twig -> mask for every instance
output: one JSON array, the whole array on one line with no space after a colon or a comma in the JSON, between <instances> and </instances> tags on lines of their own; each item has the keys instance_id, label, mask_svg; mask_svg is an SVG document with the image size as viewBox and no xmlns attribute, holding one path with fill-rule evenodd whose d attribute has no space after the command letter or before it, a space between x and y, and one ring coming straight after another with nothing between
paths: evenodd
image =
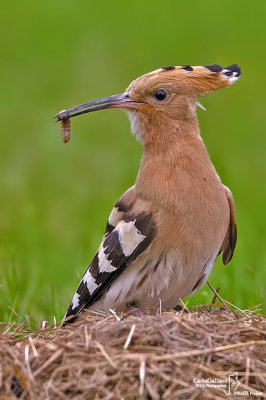
<instances>
[{"instance_id":1,"label":"twig","mask_svg":"<svg viewBox=\"0 0 266 400\"><path fill-rule=\"evenodd\" d=\"M49 322L44 320L42 323L41 328L42 330L46 329L47 326L47 322Z\"/></svg>"},{"instance_id":2,"label":"twig","mask_svg":"<svg viewBox=\"0 0 266 400\"><path fill-rule=\"evenodd\" d=\"M29 336L29 342L31 346L34 356L37 357L38 355L38 353L34 344L34 342L32 338L32 337Z\"/></svg>"},{"instance_id":3,"label":"twig","mask_svg":"<svg viewBox=\"0 0 266 400\"><path fill-rule=\"evenodd\" d=\"M31 366L30 368L29 352L29 345L28 343L25 347L25 363L26 367L30 380L34 381L34 377L32 373Z\"/></svg>"},{"instance_id":4,"label":"twig","mask_svg":"<svg viewBox=\"0 0 266 400\"><path fill-rule=\"evenodd\" d=\"M142 360L140 364L139 374L140 382L140 386L139 391L140 397L142 397L144 393L145 378L146 372L145 370L146 364L144 360Z\"/></svg>"},{"instance_id":5,"label":"twig","mask_svg":"<svg viewBox=\"0 0 266 400\"><path fill-rule=\"evenodd\" d=\"M88 328L86 324L84 327L84 333L85 343L85 347L84 345L86 352L89 348L89 343L91 338L91 334L89 337L88 332Z\"/></svg>"},{"instance_id":6,"label":"twig","mask_svg":"<svg viewBox=\"0 0 266 400\"><path fill-rule=\"evenodd\" d=\"M246 316L249 316L249 314L239 308L233 304L226 300L224 300L224 302L230 305L242 313Z\"/></svg>"},{"instance_id":7,"label":"twig","mask_svg":"<svg viewBox=\"0 0 266 400\"><path fill-rule=\"evenodd\" d=\"M15 323L11 323L11 324L7 326L7 328L3 331L3 335L6 335L10 329L11 329L17 324Z\"/></svg>"},{"instance_id":8,"label":"twig","mask_svg":"<svg viewBox=\"0 0 266 400\"><path fill-rule=\"evenodd\" d=\"M116 314L115 310L114 310L110 308L109 310L114 317L115 317L117 321L121 321L121 318Z\"/></svg>"},{"instance_id":9,"label":"twig","mask_svg":"<svg viewBox=\"0 0 266 400\"><path fill-rule=\"evenodd\" d=\"M44 370L53 362L59 357L60 357L64 350L64 349L60 348L62 349L58 349L46 362L42 364L40 368L38 368L35 372L34 370L33 376L36 377L38 375Z\"/></svg>"},{"instance_id":10,"label":"twig","mask_svg":"<svg viewBox=\"0 0 266 400\"><path fill-rule=\"evenodd\" d=\"M215 293L214 294L213 298L208 311L210 312L214 306L217 298L217 294L218 294L221 288L222 287L218 286Z\"/></svg>"},{"instance_id":11,"label":"twig","mask_svg":"<svg viewBox=\"0 0 266 400\"><path fill-rule=\"evenodd\" d=\"M9 310L18 318L19 318L19 316L15 310L10 306L8 306Z\"/></svg>"},{"instance_id":12,"label":"twig","mask_svg":"<svg viewBox=\"0 0 266 400\"><path fill-rule=\"evenodd\" d=\"M98 342L96 342L96 345L105 358L111 365L113 368L117 369L117 365L115 363L107 353L102 345Z\"/></svg>"},{"instance_id":13,"label":"twig","mask_svg":"<svg viewBox=\"0 0 266 400\"><path fill-rule=\"evenodd\" d=\"M247 357L246 360L246 368L245 379L244 383L245 381L245 385L248 385L249 381L250 371L250 357Z\"/></svg>"},{"instance_id":14,"label":"twig","mask_svg":"<svg viewBox=\"0 0 266 400\"><path fill-rule=\"evenodd\" d=\"M210 288L217 297L222 303L227 311L230 311L228 307L222 298L218 293L211 285L208 280L207 283Z\"/></svg>"},{"instance_id":15,"label":"twig","mask_svg":"<svg viewBox=\"0 0 266 400\"><path fill-rule=\"evenodd\" d=\"M189 351L185 351L177 353L167 354L158 356L154 356L153 359L160 361L170 359L168 358L173 359L187 357L196 356L211 353L224 351L242 347L250 346L255 345L266 345L266 341L262 340L255 341L253 340L254 341L235 343L236 344L231 344L224 346L218 346L213 348L203 349L202 350L198 349Z\"/></svg>"},{"instance_id":16,"label":"twig","mask_svg":"<svg viewBox=\"0 0 266 400\"><path fill-rule=\"evenodd\" d=\"M130 330L129 334L123 347L123 349L127 349L132 339L132 337L134 333L136 326L137 325L133 324Z\"/></svg>"},{"instance_id":17,"label":"twig","mask_svg":"<svg viewBox=\"0 0 266 400\"><path fill-rule=\"evenodd\" d=\"M186 301L186 305L180 297L179 300L180 304L181 302L182 307L181 311L177 314L181 315L185 312L189 313L189 311L187 307L187 303Z\"/></svg>"}]
</instances>

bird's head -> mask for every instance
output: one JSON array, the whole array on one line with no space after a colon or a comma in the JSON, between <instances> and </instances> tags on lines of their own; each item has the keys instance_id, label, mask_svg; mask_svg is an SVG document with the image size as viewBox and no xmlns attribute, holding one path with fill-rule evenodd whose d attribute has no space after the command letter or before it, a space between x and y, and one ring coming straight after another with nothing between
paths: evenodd
<instances>
[{"instance_id":1,"label":"bird's head","mask_svg":"<svg viewBox=\"0 0 266 400\"><path fill-rule=\"evenodd\" d=\"M132 130L144 145L154 139L154 132L159 130L162 133L174 129L178 130L182 124L195 123L196 119L196 107L198 97L206 95L220 88L228 86L238 80L241 74L240 67L236 64L223 68L219 65L199 66L194 67L189 65L162 68L144 75L133 81L124 93L103 98L85 103L63 111L56 116L57 120L62 120L93 111L110 108L124 108L129 112Z\"/></svg>"}]
</instances>

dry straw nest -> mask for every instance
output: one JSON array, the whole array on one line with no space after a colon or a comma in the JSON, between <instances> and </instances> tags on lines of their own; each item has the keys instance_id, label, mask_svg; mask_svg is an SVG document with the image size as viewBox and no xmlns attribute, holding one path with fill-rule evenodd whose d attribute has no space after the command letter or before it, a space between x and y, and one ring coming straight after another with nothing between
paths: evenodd
<instances>
[{"instance_id":1,"label":"dry straw nest","mask_svg":"<svg viewBox=\"0 0 266 400\"><path fill-rule=\"evenodd\" d=\"M48 328L38 331L21 333L21 326L14 326L2 323L0 338L0 400L71 399L181 399L238 399L242 398L259 399L266 398L266 394L262 393L266 386L265 342L264 320L261 315L250 313L239 313L223 310L209 313L202 311L191 313L166 313L140 316L124 315L95 316L85 313L83 321L61 328ZM250 393L246 395L229 396L221 389L209 387L196 387L194 379L226 380L229 374L238 372L239 384L238 391Z\"/></svg>"}]
</instances>

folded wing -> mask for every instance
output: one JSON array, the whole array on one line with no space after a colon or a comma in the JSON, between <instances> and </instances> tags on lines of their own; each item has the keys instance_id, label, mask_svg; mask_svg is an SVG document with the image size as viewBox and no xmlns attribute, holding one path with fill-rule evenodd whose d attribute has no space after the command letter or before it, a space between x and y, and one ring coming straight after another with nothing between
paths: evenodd
<instances>
[{"instance_id":1,"label":"folded wing","mask_svg":"<svg viewBox=\"0 0 266 400\"><path fill-rule=\"evenodd\" d=\"M123 203L123 196L115 206L108 220L103 240L96 254L91 263L85 272L64 318L68 320L62 324L66 324L73 321L77 318L84 308L87 308L99 299L104 294L106 290L112 283L124 270L128 265L147 249L154 236L155 230L155 222L154 224L152 213L138 212L134 211L134 203L128 204Z\"/></svg>"}]
</instances>

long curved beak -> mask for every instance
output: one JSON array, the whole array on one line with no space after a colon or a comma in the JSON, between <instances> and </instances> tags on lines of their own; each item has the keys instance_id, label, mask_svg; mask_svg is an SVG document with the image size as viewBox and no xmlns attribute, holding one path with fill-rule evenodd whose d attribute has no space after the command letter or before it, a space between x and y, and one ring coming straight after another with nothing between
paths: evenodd
<instances>
[{"instance_id":1,"label":"long curved beak","mask_svg":"<svg viewBox=\"0 0 266 400\"><path fill-rule=\"evenodd\" d=\"M109 97L102 98L85 103L76 106L66 110L64 110L59 113L53 117L60 121L65 120L79 115L87 113L104 109L113 108L129 108L127 109L137 108L139 103L131 100L127 92L121 94L109 96Z\"/></svg>"}]
</instances>

